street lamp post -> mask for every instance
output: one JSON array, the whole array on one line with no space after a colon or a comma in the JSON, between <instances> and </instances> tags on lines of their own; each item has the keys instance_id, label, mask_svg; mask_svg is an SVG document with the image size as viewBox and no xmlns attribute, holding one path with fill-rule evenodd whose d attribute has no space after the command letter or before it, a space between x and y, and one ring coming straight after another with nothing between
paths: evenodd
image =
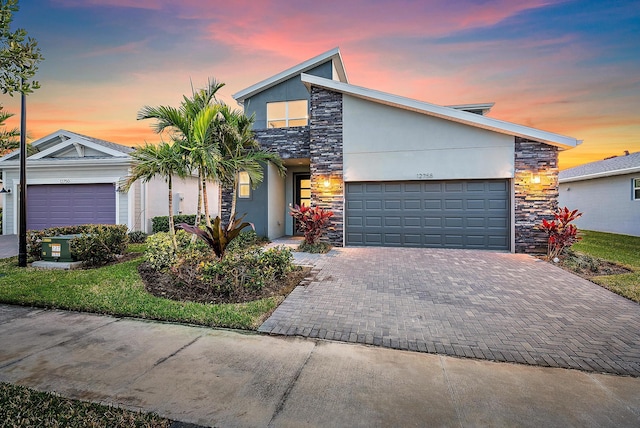
<instances>
[{"instance_id":1,"label":"street lamp post","mask_svg":"<svg viewBox=\"0 0 640 428\"><path fill-rule=\"evenodd\" d=\"M19 208L19 237L18 260L18 267L27 267L26 231L26 212L27 208L26 197L27 188L26 181L26 159L27 155L26 144L26 97L24 89L21 90L21 119L20 142L20 151ZM22 79L22 89L24 86L24 79Z\"/></svg>"}]
</instances>

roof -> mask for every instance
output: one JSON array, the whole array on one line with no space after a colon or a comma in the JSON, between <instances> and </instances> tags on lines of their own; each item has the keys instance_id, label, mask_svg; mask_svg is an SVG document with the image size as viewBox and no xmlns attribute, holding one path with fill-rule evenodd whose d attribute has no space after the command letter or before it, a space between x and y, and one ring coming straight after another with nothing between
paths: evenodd
<instances>
[{"instance_id":1,"label":"roof","mask_svg":"<svg viewBox=\"0 0 640 428\"><path fill-rule=\"evenodd\" d=\"M333 61L339 80L346 83L348 80L340 52L339 48L335 48L303 62L264 80L234 94L232 96L239 104L243 104L244 100L254 95L278 84L327 62L329 60Z\"/></svg>"},{"instance_id":2,"label":"roof","mask_svg":"<svg viewBox=\"0 0 640 428\"><path fill-rule=\"evenodd\" d=\"M559 172L559 182L565 182L578 181L597 178L640 172L640 152L636 152L628 155L619 156L599 161L588 163L564 170Z\"/></svg>"},{"instance_id":3,"label":"roof","mask_svg":"<svg viewBox=\"0 0 640 428\"><path fill-rule=\"evenodd\" d=\"M308 88L315 86L378 103L456 122L504 134L516 136L541 142L564 149L574 148L582 142L572 137L566 136L488 117L454 108L437 105L345 83L306 74L301 74L301 80Z\"/></svg>"},{"instance_id":4,"label":"roof","mask_svg":"<svg viewBox=\"0 0 640 428\"><path fill-rule=\"evenodd\" d=\"M101 154L87 157L93 159L109 158L116 159L129 159L129 153L134 152L133 148L126 146L61 129L35 141L30 145L38 151L27 158L29 162L40 160L51 160L55 154L65 150L74 149L79 153L78 158L84 157L84 148L89 148ZM0 158L0 163L7 164L11 164L19 160L20 150L15 150Z\"/></svg>"}]
</instances>

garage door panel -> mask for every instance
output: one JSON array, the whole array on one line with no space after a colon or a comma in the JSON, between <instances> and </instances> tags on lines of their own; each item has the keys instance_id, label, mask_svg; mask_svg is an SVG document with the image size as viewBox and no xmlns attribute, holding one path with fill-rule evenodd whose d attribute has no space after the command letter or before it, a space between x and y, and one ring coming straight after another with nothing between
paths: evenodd
<instances>
[{"instance_id":1,"label":"garage door panel","mask_svg":"<svg viewBox=\"0 0 640 428\"><path fill-rule=\"evenodd\" d=\"M115 224L116 216L116 194L114 185L106 183L98 184L48 185L29 185L27 193L27 229L36 230L50 227L86 224Z\"/></svg>"},{"instance_id":2,"label":"garage door panel","mask_svg":"<svg viewBox=\"0 0 640 428\"><path fill-rule=\"evenodd\" d=\"M346 245L377 245L427 247L509 249L509 196L507 180L463 180L459 181L443 181L360 183L346 183ZM362 220L353 222L353 218L370 218L362 224Z\"/></svg>"}]
</instances>

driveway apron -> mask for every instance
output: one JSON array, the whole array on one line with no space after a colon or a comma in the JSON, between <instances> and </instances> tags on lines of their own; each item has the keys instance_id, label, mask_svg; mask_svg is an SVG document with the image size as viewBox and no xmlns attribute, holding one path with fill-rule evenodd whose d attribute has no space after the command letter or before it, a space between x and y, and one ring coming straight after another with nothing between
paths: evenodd
<instances>
[{"instance_id":1,"label":"driveway apron","mask_svg":"<svg viewBox=\"0 0 640 428\"><path fill-rule=\"evenodd\" d=\"M352 247L335 249L317 261L309 284L295 289L260 328L261 332L284 335L294 335L375 345L399 349L534 365L580 369L588 371L640 376L640 305L543 261L527 255L467 250Z\"/></svg>"}]
</instances>

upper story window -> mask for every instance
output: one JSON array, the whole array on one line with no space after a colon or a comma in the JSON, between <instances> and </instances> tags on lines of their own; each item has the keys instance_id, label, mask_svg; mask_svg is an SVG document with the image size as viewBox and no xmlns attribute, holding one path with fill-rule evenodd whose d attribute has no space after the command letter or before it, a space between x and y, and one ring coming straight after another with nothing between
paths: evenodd
<instances>
[{"instance_id":1,"label":"upper story window","mask_svg":"<svg viewBox=\"0 0 640 428\"><path fill-rule=\"evenodd\" d=\"M640 200L640 178L637 178L633 179L633 190L634 200Z\"/></svg>"},{"instance_id":2,"label":"upper story window","mask_svg":"<svg viewBox=\"0 0 640 428\"><path fill-rule=\"evenodd\" d=\"M288 101L267 103L267 128L273 128L305 126L308 124L308 100L297 100L295 101Z\"/></svg>"},{"instance_id":3,"label":"upper story window","mask_svg":"<svg viewBox=\"0 0 640 428\"><path fill-rule=\"evenodd\" d=\"M238 175L238 197L243 199L251 197L251 184L249 174L245 171L241 171Z\"/></svg>"}]
</instances>

